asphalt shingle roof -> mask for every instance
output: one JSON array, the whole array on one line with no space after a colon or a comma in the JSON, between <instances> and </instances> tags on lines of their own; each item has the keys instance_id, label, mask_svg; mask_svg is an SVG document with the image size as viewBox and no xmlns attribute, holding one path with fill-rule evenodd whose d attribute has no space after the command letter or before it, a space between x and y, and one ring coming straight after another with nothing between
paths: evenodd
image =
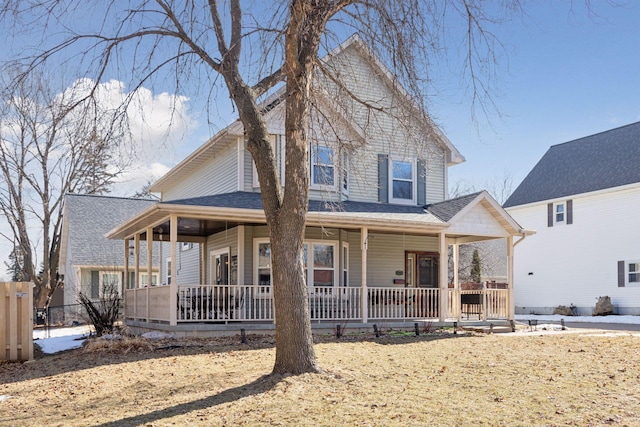
<instances>
[{"instance_id":1,"label":"asphalt shingle roof","mask_svg":"<svg viewBox=\"0 0 640 427\"><path fill-rule=\"evenodd\" d=\"M350 212L354 213L358 212L369 213L403 213L420 214L424 213L424 208L419 206L396 205L385 203L377 203L346 201L338 202L309 200L309 212ZM260 193L246 192L235 192L223 194L168 201L162 204L174 204L200 206L208 206L223 207L243 209L252 209L263 210L262 202Z\"/></svg>"},{"instance_id":2,"label":"asphalt shingle roof","mask_svg":"<svg viewBox=\"0 0 640 427\"><path fill-rule=\"evenodd\" d=\"M640 122L632 124L550 147L546 153L526 177L504 204L505 208L611 188L640 182Z\"/></svg>"},{"instance_id":3,"label":"asphalt shingle roof","mask_svg":"<svg viewBox=\"0 0 640 427\"><path fill-rule=\"evenodd\" d=\"M426 207L428 211L443 221L448 222L459 212L463 209L470 203L478 197L481 192L477 192L471 194L428 205Z\"/></svg>"},{"instance_id":4,"label":"asphalt shingle roof","mask_svg":"<svg viewBox=\"0 0 640 427\"><path fill-rule=\"evenodd\" d=\"M64 200L68 226L68 252L71 256L71 263L75 265L122 265L124 261L122 241L107 239L104 235L113 228L150 206L154 205L158 201L89 195L66 194ZM159 261L158 251L154 251L154 258L153 263L157 265ZM141 254L142 263L146 262L146 252Z\"/></svg>"}]
</instances>

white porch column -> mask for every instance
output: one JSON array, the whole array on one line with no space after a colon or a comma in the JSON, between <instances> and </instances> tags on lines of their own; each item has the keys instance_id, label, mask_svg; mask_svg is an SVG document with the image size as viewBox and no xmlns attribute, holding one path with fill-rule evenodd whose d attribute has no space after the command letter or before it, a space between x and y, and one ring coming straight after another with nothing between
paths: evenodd
<instances>
[{"instance_id":1,"label":"white porch column","mask_svg":"<svg viewBox=\"0 0 640 427\"><path fill-rule=\"evenodd\" d=\"M458 243L454 243L452 247L453 257L453 281L454 285L453 306L457 313L457 317L459 323L461 320L460 293L459 274L459 252L460 246Z\"/></svg>"},{"instance_id":2,"label":"white porch column","mask_svg":"<svg viewBox=\"0 0 640 427\"><path fill-rule=\"evenodd\" d=\"M238 235L237 270L237 285L241 286L245 286L245 274L244 270L245 248L245 226L241 224L238 228Z\"/></svg>"},{"instance_id":3,"label":"white porch column","mask_svg":"<svg viewBox=\"0 0 640 427\"><path fill-rule=\"evenodd\" d=\"M171 281L170 285L169 310L169 319L170 325L177 325L177 298L178 294L177 277L177 270L176 259L177 245L178 223L178 218L175 214L170 216L170 235L171 257Z\"/></svg>"},{"instance_id":4,"label":"white porch column","mask_svg":"<svg viewBox=\"0 0 640 427\"><path fill-rule=\"evenodd\" d=\"M122 294L123 298L126 294L126 290L130 288L129 271L129 248L128 250L129 239L124 239L124 277Z\"/></svg>"},{"instance_id":5,"label":"white porch column","mask_svg":"<svg viewBox=\"0 0 640 427\"><path fill-rule=\"evenodd\" d=\"M362 293L361 298L362 320L363 324L368 322L368 301L367 278L367 261L368 239L368 227L361 227L361 250L362 254L361 259L361 291Z\"/></svg>"},{"instance_id":6,"label":"white porch column","mask_svg":"<svg viewBox=\"0 0 640 427\"><path fill-rule=\"evenodd\" d=\"M140 261L140 243L139 234L136 233L134 236L134 319L138 320L137 306L137 302L139 283Z\"/></svg>"},{"instance_id":7,"label":"white porch column","mask_svg":"<svg viewBox=\"0 0 640 427\"><path fill-rule=\"evenodd\" d=\"M153 238L153 230L150 226L146 228L147 252L147 274L146 297L146 318L149 319L150 317L150 293L152 274L152 260Z\"/></svg>"},{"instance_id":8,"label":"white porch column","mask_svg":"<svg viewBox=\"0 0 640 427\"><path fill-rule=\"evenodd\" d=\"M513 271L513 263L514 247L513 236L509 236L507 239L507 258L508 274L507 278L508 286L508 320L513 320L515 316L515 301L514 294Z\"/></svg>"},{"instance_id":9,"label":"white porch column","mask_svg":"<svg viewBox=\"0 0 640 427\"><path fill-rule=\"evenodd\" d=\"M439 283L440 297L439 318L440 322L444 322L445 318L447 317L448 297L448 256L446 234L443 232L438 234L439 248Z\"/></svg>"},{"instance_id":10,"label":"white porch column","mask_svg":"<svg viewBox=\"0 0 640 427\"><path fill-rule=\"evenodd\" d=\"M206 276L207 272L208 252L208 248L206 240L199 245L201 250L200 257L200 271L199 284L202 285L206 284L208 280Z\"/></svg>"}]
</instances>

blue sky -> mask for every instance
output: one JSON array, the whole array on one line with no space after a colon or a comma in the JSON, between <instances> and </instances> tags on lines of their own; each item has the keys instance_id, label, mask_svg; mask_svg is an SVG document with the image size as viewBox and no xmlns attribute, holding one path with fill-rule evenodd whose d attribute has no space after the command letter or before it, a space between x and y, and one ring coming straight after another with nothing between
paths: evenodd
<instances>
[{"instance_id":1,"label":"blue sky","mask_svg":"<svg viewBox=\"0 0 640 427\"><path fill-rule=\"evenodd\" d=\"M435 101L432 111L445 133L466 158L467 162L450 169L450 183L463 180L477 187L481 187L507 173L513 177L513 191L551 145L569 141L640 120L640 2L633 0L616 8L603 1L595 1L592 10L597 16L589 17L583 8L578 7L571 14L568 2L527 2L528 16L521 21L514 21L499 27L498 37L504 42L509 55L508 69L499 74L501 92L496 98L502 117L492 116L492 129L481 116L478 131L470 120L468 106L463 99L456 100L457 94L448 99Z\"/></svg>"}]
</instances>

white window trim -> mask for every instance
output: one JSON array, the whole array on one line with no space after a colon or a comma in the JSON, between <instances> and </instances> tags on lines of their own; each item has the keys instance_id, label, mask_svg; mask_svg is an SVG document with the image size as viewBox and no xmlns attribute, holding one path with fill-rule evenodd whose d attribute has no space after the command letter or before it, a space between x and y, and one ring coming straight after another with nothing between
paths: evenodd
<instances>
[{"instance_id":1,"label":"white window trim","mask_svg":"<svg viewBox=\"0 0 640 427\"><path fill-rule=\"evenodd\" d=\"M338 165L336 165L336 151L334 147L327 145L314 144L309 151L309 162L310 184L310 189L322 190L326 190L335 191L338 185L342 186L342 182L339 185L337 181L341 179L340 178L338 172ZM314 154L314 149L318 148L326 148L332 151L332 161L331 166L333 170L333 185L319 184L314 183L314 164L313 160ZM320 166L324 164L319 163Z\"/></svg>"},{"instance_id":2,"label":"white window trim","mask_svg":"<svg viewBox=\"0 0 640 427\"><path fill-rule=\"evenodd\" d=\"M338 287L340 283L340 275L342 271L339 263L341 254L338 250L340 241L334 240L326 240L311 239L303 241L307 246L307 263L306 271L308 280L307 281L307 287L309 292L314 292L314 286L312 281L314 268L313 263L313 248L314 244L330 245L333 246L333 287ZM260 287L258 280L259 267L258 263L259 255L259 245L265 243L270 243L270 238L253 238L253 268L254 286Z\"/></svg>"},{"instance_id":3,"label":"white window trim","mask_svg":"<svg viewBox=\"0 0 640 427\"><path fill-rule=\"evenodd\" d=\"M553 217L554 225L557 224L566 224L567 215L567 211L566 202L562 201L564 202L557 202L553 204ZM558 213L557 209L561 206L562 206L562 220L558 220Z\"/></svg>"},{"instance_id":4,"label":"white window trim","mask_svg":"<svg viewBox=\"0 0 640 427\"><path fill-rule=\"evenodd\" d=\"M307 245L307 287L309 292L315 292L315 287L313 283L313 273L315 269L313 263L313 252L314 245L329 245L333 247L333 286L334 288L339 286L340 267L339 262L339 241L327 240L310 239L303 242ZM325 271L329 269L321 269Z\"/></svg>"},{"instance_id":5,"label":"white window trim","mask_svg":"<svg viewBox=\"0 0 640 427\"><path fill-rule=\"evenodd\" d=\"M157 272L152 272L152 277L151 286L158 286L159 282L159 276ZM140 287L144 287L146 286L143 282L143 277L144 277L148 276L146 272L141 272L139 275L139 279ZM153 279L155 276L155 284L153 284Z\"/></svg>"},{"instance_id":6,"label":"white window trim","mask_svg":"<svg viewBox=\"0 0 640 427\"><path fill-rule=\"evenodd\" d=\"M270 238L253 238L253 279L254 285L260 289L264 286L258 283L259 277L259 268L260 270L259 261L259 245L265 243L270 243ZM268 269L271 271L270 275L272 276L272 269L270 264ZM270 289L273 285L272 280L271 278L271 282ZM264 294L268 294L267 292L263 292Z\"/></svg>"},{"instance_id":7,"label":"white window trim","mask_svg":"<svg viewBox=\"0 0 640 427\"><path fill-rule=\"evenodd\" d=\"M194 243L192 242L182 242L181 245L181 251L187 251L193 248L194 247Z\"/></svg>"},{"instance_id":8,"label":"white window trim","mask_svg":"<svg viewBox=\"0 0 640 427\"><path fill-rule=\"evenodd\" d=\"M171 257L167 257L165 260L166 281L166 285L170 285L171 283L171 261Z\"/></svg>"},{"instance_id":9,"label":"white window trim","mask_svg":"<svg viewBox=\"0 0 640 427\"><path fill-rule=\"evenodd\" d=\"M227 258L229 263L231 262L231 247L225 247L220 249L216 250L210 252L210 284L215 285L216 274L215 267L215 263L216 257L221 256L219 255L227 254ZM227 271L227 283L231 285L231 265L229 264Z\"/></svg>"},{"instance_id":10,"label":"white window trim","mask_svg":"<svg viewBox=\"0 0 640 427\"><path fill-rule=\"evenodd\" d=\"M349 286L349 242L342 242L342 254L341 252L342 260L342 276L341 278L342 280L340 284L341 286L345 287Z\"/></svg>"},{"instance_id":11,"label":"white window trim","mask_svg":"<svg viewBox=\"0 0 640 427\"><path fill-rule=\"evenodd\" d=\"M414 160L409 160L405 158L389 156L388 165L388 197L389 203L400 204L415 205L417 202L417 162ZM394 161L408 163L410 163L412 168L412 176L411 180L412 186L412 200L407 199L395 198L393 196L393 184L394 180L393 175L393 165Z\"/></svg>"},{"instance_id":12,"label":"white window trim","mask_svg":"<svg viewBox=\"0 0 640 427\"><path fill-rule=\"evenodd\" d=\"M629 260L625 261L625 286L632 287L640 287L640 279L636 282L632 282L629 280L629 276L631 273L629 269L630 264L640 264L640 259L637 259L633 260ZM640 268L637 272L640 277Z\"/></svg>"},{"instance_id":13,"label":"white window trim","mask_svg":"<svg viewBox=\"0 0 640 427\"><path fill-rule=\"evenodd\" d=\"M339 179L340 181L339 185L343 195L349 196L349 155L343 150L340 156L340 167L341 167ZM344 187L346 182L346 188Z\"/></svg>"}]
</instances>

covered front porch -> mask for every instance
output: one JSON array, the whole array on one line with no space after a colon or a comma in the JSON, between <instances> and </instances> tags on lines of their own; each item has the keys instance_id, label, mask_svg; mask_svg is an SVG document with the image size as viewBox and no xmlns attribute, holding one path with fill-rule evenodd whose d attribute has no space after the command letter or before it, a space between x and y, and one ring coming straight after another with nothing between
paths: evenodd
<instances>
[{"instance_id":1,"label":"covered front porch","mask_svg":"<svg viewBox=\"0 0 640 427\"><path fill-rule=\"evenodd\" d=\"M310 206L304 250L310 318L314 327L323 328L337 324L354 326L376 323L450 322L512 320L514 313L512 274L514 237L527 235L485 192L459 201L456 207L434 205L433 213L416 207L398 208L391 212L371 212L371 207L352 203L338 211ZM125 320L129 326L140 329L217 331L258 328L270 329L276 322L270 273L270 249L264 215L261 209L224 205L224 199L213 196L190 205L183 201L159 203L111 232L108 237L124 239L127 263L131 260L135 273L149 271L152 267L139 265L140 251L147 248L147 259L152 259L153 241L167 242L160 249L166 259L157 287L128 282L128 276L124 283ZM462 290L457 277L459 245L496 238L506 238L507 282L498 288L485 286L479 289ZM450 212L441 212L437 208L448 208Z\"/></svg>"}]
</instances>

